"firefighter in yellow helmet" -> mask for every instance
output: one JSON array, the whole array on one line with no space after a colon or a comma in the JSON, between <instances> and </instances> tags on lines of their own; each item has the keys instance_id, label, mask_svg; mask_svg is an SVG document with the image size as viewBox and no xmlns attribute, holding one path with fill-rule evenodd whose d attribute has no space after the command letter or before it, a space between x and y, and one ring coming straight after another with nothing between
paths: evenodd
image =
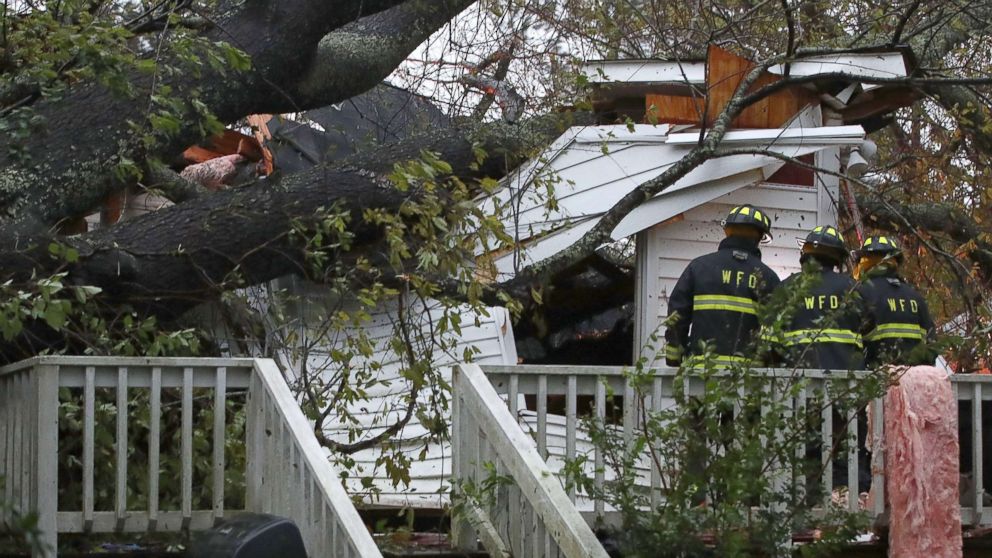
<instances>
[{"instance_id":1,"label":"firefighter in yellow helmet","mask_svg":"<svg viewBox=\"0 0 992 558\"><path fill-rule=\"evenodd\" d=\"M693 365L693 355L700 355L707 343L713 344L717 365L725 365L744 360L758 327L757 303L766 297L779 282L779 276L761 261L760 242L770 231L771 220L768 214L748 204L732 208L723 223L726 238L721 241L717 251L692 260L680 277L669 297L665 352L666 364L677 367L686 356Z\"/></svg>"},{"instance_id":2,"label":"firefighter in yellow helmet","mask_svg":"<svg viewBox=\"0 0 992 558\"><path fill-rule=\"evenodd\" d=\"M804 241L800 258L802 272L788 277L778 288L791 306L789 320L778 350L788 366L826 370L858 370L864 368L861 330L864 318L864 304L856 290L856 283L851 277L839 271L848 256L848 251L842 236L834 226L817 226L809 232Z\"/></svg>"},{"instance_id":3,"label":"firefighter in yellow helmet","mask_svg":"<svg viewBox=\"0 0 992 558\"><path fill-rule=\"evenodd\" d=\"M858 261L854 274L861 282L859 291L866 303L867 313L865 332L865 353L867 364L872 367L883 364L932 364L936 356L935 352L926 345L934 339L934 325L925 300L919 292L898 275L898 268L903 260L903 254L894 238L880 235L867 237L857 253Z\"/></svg>"}]
</instances>

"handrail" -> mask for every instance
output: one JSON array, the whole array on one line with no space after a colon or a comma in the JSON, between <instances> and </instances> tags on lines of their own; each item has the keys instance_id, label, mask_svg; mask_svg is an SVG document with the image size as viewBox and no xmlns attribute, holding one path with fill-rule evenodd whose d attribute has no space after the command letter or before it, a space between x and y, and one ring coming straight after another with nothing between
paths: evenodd
<instances>
[{"instance_id":1,"label":"handrail","mask_svg":"<svg viewBox=\"0 0 992 558\"><path fill-rule=\"evenodd\" d=\"M477 364L461 364L453 370L453 434L457 437L452 446L460 453L454 456L455 477L463 481L483 482L487 466L495 467L497 474L507 474L516 485L499 487L495 501L488 505L479 501L470 504L477 523L482 524L482 537L498 537L513 556L551 556L607 558L606 552L582 517L574 507L557 479L516 422ZM470 549L474 543L469 519L463 515L453 529L457 546ZM500 533L493 526L492 516L506 513L508 531ZM475 451L463 451L471 446Z\"/></svg>"},{"instance_id":2,"label":"handrail","mask_svg":"<svg viewBox=\"0 0 992 558\"><path fill-rule=\"evenodd\" d=\"M553 469L557 469L563 461L575 459L580 450L582 430L576 417L577 399L583 396L592 398L594 414L605 417L607 385L616 395L633 396L633 390L621 367L609 366L523 365L481 365L504 407L508 407L513 421L525 424L534 443ZM970 441L974 489L963 493L962 524L987 526L992 522L992 515L984 510L982 404L974 405L974 401L992 402L992 375L956 374L949 377L959 403L971 407L963 416L971 424L961 443ZM809 380L808 387L799 394L795 405L805 405L805 397L826 382L855 380L870 372L831 374L816 370L760 369L753 372L771 377ZM645 403L649 408L658 409L673 403L671 391L677 368L656 369ZM871 512L875 517L884 515L884 472L872 470L873 484L876 494ZM873 439L881 439L884 420L883 400L877 398L870 407ZM654 466L646 466L643 480L656 502L661 486L661 472ZM856 446L847 451L845 468L848 479L856 478L864 463L859 463ZM623 405L623 435L631 435L636 424L636 405ZM549 397L563 398L566 412L563 417L547 414ZM823 408L822 437L829 440L834 435L830 418L832 409ZM832 487L833 462L828 460L824 465L823 485L828 495ZM702 393L702 383L690 377L683 388L690 394ZM853 510L859 509L858 492L853 490L848 493L848 507ZM857 436L857 425L852 416L847 416L847 436ZM602 458L594 446L589 451L597 470L602 464ZM524 399L537 403L535 407L525 412L518 408ZM589 470L596 484L601 486L605 479L601 472ZM603 502L592 502L597 516L604 515ZM573 502L579 501L573 491L570 495ZM884 445L876 450L884 451Z\"/></svg>"},{"instance_id":3,"label":"handrail","mask_svg":"<svg viewBox=\"0 0 992 558\"><path fill-rule=\"evenodd\" d=\"M551 461L573 461L578 455L578 442L581 431L575 412L579 395L592 397L595 416L602 421L606 418L607 384L614 393L623 396L622 435L629 440L634 436L640 410L638 405L625 404L634 399L635 391L622 367L579 366L573 375L567 366L526 365L514 366L497 366L483 365L483 369L497 393L509 408L511 415L535 423L533 435L540 455ZM805 380L810 383L799 392L794 402L796 409L805 408L810 395L827 382L849 382L869 373L864 371L831 374L816 370L774 369L754 369L752 373L778 379ZM646 402L647 410L658 411L674 404L673 381L678 368L660 368L652 371L653 379ZM565 448L555 447L549 438L548 397L565 396L567 408ZM651 464L643 473L644 486L651 488L652 502L656 504L661 500L662 472L654 460L645 460ZM833 408L828 402L821 410L821 436L825 447L833 446ZM602 488L606 480L603 455L599 448L594 446L592 452L594 468L589 472L597 488ZM859 478L858 446L850 443L846 457L846 475L849 481ZM824 457L821 484L828 499L833 489L833 460ZM877 516L884 513L883 477L880 470L873 474L877 497L872 513ZM536 416L522 415L517 407L521 395L534 396L537 404ZM683 387L686 395L702 395L704 388L703 381L687 374ZM881 418L882 398L874 401L873 437L881 439L883 422ZM847 436L856 440L859 433L853 410L845 418ZM849 489L847 505L853 512L859 509L859 491ZM607 516L603 500L593 500L595 517ZM577 502L579 496L573 492L570 496L572 502Z\"/></svg>"},{"instance_id":4,"label":"handrail","mask_svg":"<svg viewBox=\"0 0 992 558\"><path fill-rule=\"evenodd\" d=\"M304 415L274 361L267 359L256 359L249 393L248 443L250 448L248 468L249 506L294 520L301 531L311 556L331 556L345 558L382 558L381 554L315 436L311 424Z\"/></svg>"},{"instance_id":5,"label":"handrail","mask_svg":"<svg viewBox=\"0 0 992 558\"><path fill-rule=\"evenodd\" d=\"M227 515L251 511L269 511L297 521L311 555L380 558L380 554L279 371L270 359L69 357L38 357L0 368L0 475L7 477L2 497L24 511L37 511L44 544L51 550L56 549L59 532L127 532L195 530L210 527ZM96 494L96 432L97 390L113 392L114 409L128 409L130 390L145 390L148 402L147 459L148 480L145 509L129 508L129 464L134 463L128 436L134 429L131 412L116 412L114 418L113 487L111 509L99 509ZM70 495L81 506L75 510L59 509L59 388L68 388L81 397L81 493ZM246 506L225 510L227 418L230 390L248 390ZM210 460L211 472L202 483L194 478L193 424L195 410L214 413L207 435L212 445ZM172 448L179 460L178 510L160 510L160 484L164 452ZM179 449L162 442L173 433L162 430L164 393L171 391L178 400ZM211 494L205 509L196 509L194 495Z\"/></svg>"}]
</instances>

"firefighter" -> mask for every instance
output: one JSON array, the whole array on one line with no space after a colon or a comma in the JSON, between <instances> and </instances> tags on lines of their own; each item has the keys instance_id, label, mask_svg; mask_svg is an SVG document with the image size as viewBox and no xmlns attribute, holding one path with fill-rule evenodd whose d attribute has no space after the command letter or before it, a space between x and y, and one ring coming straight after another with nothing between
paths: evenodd
<instances>
[{"instance_id":1,"label":"firefighter","mask_svg":"<svg viewBox=\"0 0 992 558\"><path fill-rule=\"evenodd\" d=\"M884 364L911 365L932 364L937 354L928 346L934 339L934 324L925 301L918 291L898 275L898 266L903 262L903 255L894 239L886 236L872 236L866 238L860 250L856 254L859 260L854 274L861 282L859 291L866 303L867 315L865 330L865 356L867 364L872 367Z\"/></svg>"},{"instance_id":2,"label":"firefighter","mask_svg":"<svg viewBox=\"0 0 992 558\"><path fill-rule=\"evenodd\" d=\"M802 246L800 260L802 272L788 277L779 287L784 299L790 305L788 325L778 340L786 364L794 367L827 370L861 370L864 366L861 330L864 318L864 307L853 280L849 275L838 272L849 255L842 236L834 226L816 226L806 237Z\"/></svg>"},{"instance_id":3,"label":"firefighter","mask_svg":"<svg viewBox=\"0 0 992 558\"><path fill-rule=\"evenodd\" d=\"M712 343L717 366L746 361L744 354L750 349L752 338L758 328L757 303L766 297L779 282L779 278L768 266L761 262L760 242L770 231L771 218L764 212L750 205L742 205L731 210L722 224L726 237L721 242L717 251L692 260L680 277L669 297L665 352L666 364L677 367L687 355L689 365L701 364L699 357L708 343Z\"/></svg>"}]
</instances>

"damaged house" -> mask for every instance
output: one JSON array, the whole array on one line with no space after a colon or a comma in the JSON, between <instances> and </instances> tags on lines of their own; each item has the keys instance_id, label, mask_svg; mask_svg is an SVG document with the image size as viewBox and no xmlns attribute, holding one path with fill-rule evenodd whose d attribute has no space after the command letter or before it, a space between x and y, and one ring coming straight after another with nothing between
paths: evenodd
<instances>
[{"instance_id":1,"label":"damaged house","mask_svg":"<svg viewBox=\"0 0 992 558\"><path fill-rule=\"evenodd\" d=\"M837 223L839 209L849 202L842 179L871 154L865 135L885 125L890 114L915 100L905 89L861 83L860 79L907 76L914 69L911 52L895 49L829 55L771 69L758 82L763 86L786 74L811 77L804 85L782 89L742 112L726 136L722 147L735 153L713 158L626 216L612 232L613 242L553 279L541 306L528 309L516 324L507 310L496 306L462 319L453 341L438 342L434 330L452 314L431 300L398 299L382 303L358 329L375 350L352 361L366 376L362 394L348 404L348 421L325 420L319 425L326 443L361 448L335 460L350 470L345 485L372 506L438 509L447 506L452 452L445 435L447 417L423 417L411 411L410 392L425 405L444 401L444 388L416 389L401 375L402 357L387 342L400 327L417 333L415 342L431 357L442 384L450 381L450 366L469 358L480 364L630 364L662 326L670 290L690 259L713 250L723 236L720 222L731 207L749 202L770 212L774 238L762 248L764 261L783 277L798 269L800 239L813 226ZM705 61L636 60L588 62L584 67L598 124L567 129L542 152L504 178L491 198L480 199L481 205L512 207L505 224L518 246L496 258L496 281L512 278L517 271L567 248L598 223L604 212L629 191L660 175L687 154L733 94L753 62L712 46ZM215 145L189 151L186 163L200 164L205 180L186 170L185 177L212 188L234 185L243 175L264 175L280 169L296 170L353 152L356 142L379 142L406 137L420 126L447 126L446 117L422 98L382 85L356 101L290 117L253 116L251 133L230 132ZM230 330L231 349L260 351L277 356L295 388L316 377L333 384L343 377L336 357L359 332L329 334L321 326L329 312L360 307L320 286L286 278L248 293L256 310L274 311L273 296L286 297L280 307L291 327L263 319L264 340L247 342ZM156 208L146 193L111 201L102 222ZM523 427L536 430L532 402L522 397L515 406ZM409 458L409 478L398 481L386 465L402 454ZM563 456L565 441L553 438L548 447L550 455ZM264 345L279 338L281 349Z\"/></svg>"}]
</instances>

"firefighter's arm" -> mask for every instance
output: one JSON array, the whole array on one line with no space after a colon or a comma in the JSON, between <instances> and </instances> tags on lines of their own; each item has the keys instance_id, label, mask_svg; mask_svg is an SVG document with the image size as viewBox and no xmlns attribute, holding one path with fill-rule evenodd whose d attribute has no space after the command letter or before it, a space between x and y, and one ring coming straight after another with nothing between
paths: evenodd
<instances>
[{"instance_id":1,"label":"firefighter's arm","mask_svg":"<svg viewBox=\"0 0 992 558\"><path fill-rule=\"evenodd\" d=\"M780 366L785 363L785 341L782 329L782 324L776 322L776 318L781 312L787 303L788 297L787 293L791 283L789 279L782 281L772 272L770 282L775 286L766 292L759 293L765 305L765 310L759 332L760 338L758 345L759 349L757 355L759 359L764 365L769 367Z\"/></svg>"},{"instance_id":2,"label":"firefighter's arm","mask_svg":"<svg viewBox=\"0 0 992 558\"><path fill-rule=\"evenodd\" d=\"M857 286L855 291L860 302L859 308L861 317L861 323L860 332L864 338L876 328L876 320L870 302L872 294L870 285L866 283L862 283Z\"/></svg>"},{"instance_id":3,"label":"firefighter's arm","mask_svg":"<svg viewBox=\"0 0 992 558\"><path fill-rule=\"evenodd\" d=\"M920 326L925 332L925 336L927 343L934 343L936 339L936 331L934 322L928 308L926 301L921 296L920 303Z\"/></svg>"},{"instance_id":4,"label":"firefighter's arm","mask_svg":"<svg viewBox=\"0 0 992 558\"><path fill-rule=\"evenodd\" d=\"M924 345L926 348L926 352L924 356L924 363L932 365L939 355L939 351L936 341L936 328L927 304L924 299L920 296L920 326L925 332Z\"/></svg>"},{"instance_id":5,"label":"firefighter's arm","mask_svg":"<svg viewBox=\"0 0 992 558\"><path fill-rule=\"evenodd\" d=\"M782 282L778 275L774 271L769 269L765 274L762 285L759 286L758 301L766 301Z\"/></svg>"},{"instance_id":6,"label":"firefighter's arm","mask_svg":"<svg viewBox=\"0 0 992 558\"><path fill-rule=\"evenodd\" d=\"M682 274L669 296L665 336L666 343L665 350L665 356L666 364L670 366L679 366L686 349L692 317L693 293L695 289L692 264Z\"/></svg>"}]
</instances>

